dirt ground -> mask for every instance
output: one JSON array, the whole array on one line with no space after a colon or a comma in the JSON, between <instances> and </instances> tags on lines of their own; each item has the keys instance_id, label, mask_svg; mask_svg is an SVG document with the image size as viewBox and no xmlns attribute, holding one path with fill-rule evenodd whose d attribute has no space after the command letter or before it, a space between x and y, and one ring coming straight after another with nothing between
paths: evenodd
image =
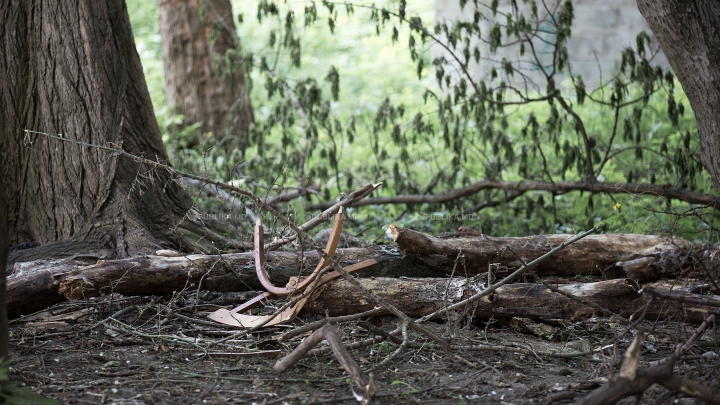
<instances>
[{"instance_id":1,"label":"dirt ground","mask_svg":"<svg viewBox=\"0 0 720 405\"><path fill-rule=\"evenodd\" d=\"M348 404L358 404L353 394L353 383L330 351L309 354L282 376L273 369L275 362L293 350L310 332L279 343L277 337L296 327L319 319L298 317L291 325L275 326L245 335L238 330L209 321L205 315L219 308L231 308L254 295L250 293L219 293L187 291L162 297L132 297L112 296L59 304L46 311L12 321L10 346L12 360L11 377L14 384L66 404ZM515 319L505 325L487 320L470 322L458 316L454 321L428 324L434 331L452 340L456 357L449 356L439 347L428 343L414 331L409 333L410 344L388 363L373 372L376 388L371 404L480 404L573 403L598 387L619 368L623 353L633 338L634 329L616 339L626 326L601 317L580 322ZM718 352L715 330L710 330L674 369L681 375L706 384L717 384ZM643 324L649 333L641 356L642 364L665 357L676 342L685 340L695 330L691 324ZM399 347L374 333L375 343L349 351L355 361L367 372ZM654 385L642 398L641 404L702 403ZM373 337L354 321L334 325L345 345ZM399 324L392 316L377 316L364 320L386 331L394 330ZM601 352L591 351L606 346Z\"/></svg>"}]
</instances>

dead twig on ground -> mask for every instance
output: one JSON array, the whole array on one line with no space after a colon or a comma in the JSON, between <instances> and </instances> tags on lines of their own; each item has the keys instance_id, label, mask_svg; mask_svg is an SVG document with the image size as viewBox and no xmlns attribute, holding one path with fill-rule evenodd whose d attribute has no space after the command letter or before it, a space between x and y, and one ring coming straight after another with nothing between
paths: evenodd
<instances>
[{"instance_id":1,"label":"dead twig on ground","mask_svg":"<svg viewBox=\"0 0 720 405\"><path fill-rule=\"evenodd\" d=\"M374 380L372 374L367 376L352 358L340 339L330 325L325 325L307 338L294 350L275 364L274 369L279 373L283 373L293 366L315 346L323 340L327 340L328 343L338 361L349 375L361 391L361 395L355 395L363 404L368 404L374 392L375 388Z\"/></svg>"},{"instance_id":2,"label":"dead twig on ground","mask_svg":"<svg viewBox=\"0 0 720 405\"><path fill-rule=\"evenodd\" d=\"M633 396L640 396L652 385L657 383L672 391L716 403L720 403L720 390L677 375L673 371L674 366L684 351L686 351L714 320L716 315L709 315L706 320L685 343L679 344L671 355L662 360L644 368L638 368L640 354L645 337L645 330L639 330L626 353L619 372L600 388L594 391L577 403L581 405L596 405L613 404L626 397Z\"/></svg>"},{"instance_id":3,"label":"dead twig on ground","mask_svg":"<svg viewBox=\"0 0 720 405\"><path fill-rule=\"evenodd\" d=\"M307 332L313 331L327 324L331 325L342 322L348 322L353 321L380 313L384 310L380 308L374 308L374 309L356 314L352 315L335 317L331 317L318 321L306 324L306 325L296 327L282 335L277 339L279 342L283 342Z\"/></svg>"},{"instance_id":4,"label":"dead twig on ground","mask_svg":"<svg viewBox=\"0 0 720 405\"><path fill-rule=\"evenodd\" d=\"M400 355L405 348L409 346L408 333L407 329L408 327L408 323L404 321L400 328L402 333L402 338L401 342L398 347L394 352L387 356L379 363L372 367L369 372L371 373L376 371L383 367L399 355Z\"/></svg>"}]
</instances>

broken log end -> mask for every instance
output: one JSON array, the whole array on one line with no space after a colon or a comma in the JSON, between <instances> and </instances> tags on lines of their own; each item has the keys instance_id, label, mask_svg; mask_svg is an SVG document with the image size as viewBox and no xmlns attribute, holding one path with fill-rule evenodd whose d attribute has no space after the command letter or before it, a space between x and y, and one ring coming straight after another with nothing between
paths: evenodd
<instances>
[{"instance_id":1,"label":"broken log end","mask_svg":"<svg viewBox=\"0 0 720 405\"><path fill-rule=\"evenodd\" d=\"M62 281L59 286L58 293L70 301L77 300L98 295L98 291L92 283L86 281L81 278L70 278Z\"/></svg>"}]
</instances>

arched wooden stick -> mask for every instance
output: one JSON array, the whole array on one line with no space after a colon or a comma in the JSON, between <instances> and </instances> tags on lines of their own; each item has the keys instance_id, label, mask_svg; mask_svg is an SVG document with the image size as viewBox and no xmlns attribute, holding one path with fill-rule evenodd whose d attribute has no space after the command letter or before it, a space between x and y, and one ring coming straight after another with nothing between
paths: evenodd
<instances>
[{"instance_id":1,"label":"arched wooden stick","mask_svg":"<svg viewBox=\"0 0 720 405\"><path fill-rule=\"evenodd\" d=\"M262 219L258 217L254 231L255 257L256 272L259 280L268 292L278 296L286 296L297 290L301 290L310 285L317 276L321 270L327 266L328 262L323 259L320 261L315 269L309 276L292 288L283 288L273 285L264 267L264 237L263 232ZM344 214L344 207L341 207L335 218L329 239L325 250L331 258L334 254L340 238L345 217Z\"/></svg>"}]
</instances>

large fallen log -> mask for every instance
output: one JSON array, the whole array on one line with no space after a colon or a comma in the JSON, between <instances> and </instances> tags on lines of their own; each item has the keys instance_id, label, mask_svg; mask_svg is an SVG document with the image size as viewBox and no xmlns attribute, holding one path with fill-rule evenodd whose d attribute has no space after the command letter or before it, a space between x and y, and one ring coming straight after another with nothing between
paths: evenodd
<instances>
[{"instance_id":1,"label":"large fallen log","mask_svg":"<svg viewBox=\"0 0 720 405\"><path fill-rule=\"evenodd\" d=\"M557 319L582 320L598 314L596 310L573 299L551 291L541 284L519 283L502 286L491 294L467 306L463 312L477 319L520 317L534 319ZM395 305L406 314L419 317L432 313L447 305L452 305L473 295L485 288L485 284L477 278L455 278L451 280L434 278L410 278L396 279L379 277L360 279L361 284ZM626 318L641 316L651 296L639 292L639 285L627 278L590 283L558 284L558 289L590 302ZM342 316L370 310L376 305L344 279L328 283L317 296L307 302L300 314ZM649 305L644 318L651 320L686 320L692 322L702 322L712 307L703 304L670 302L655 298ZM697 283L690 287L680 288L675 284L661 281L647 284L655 290L664 291L682 291L690 297L704 297L694 292L702 292L704 285Z\"/></svg>"},{"instance_id":2,"label":"large fallen log","mask_svg":"<svg viewBox=\"0 0 720 405\"><path fill-rule=\"evenodd\" d=\"M117 260L100 261L90 266L83 266L72 260L35 261L15 264L13 273L8 277L8 309L11 317L39 310L64 300L87 298L110 293L129 295L161 294L184 288L202 281L201 289L217 291L243 291L263 289L256 275L253 252L222 255L143 256ZM396 248L389 246L379 246L368 248L338 249L336 254L344 267L369 259L375 259L378 263L362 271L363 275L393 277L404 276L437 277L445 275L443 267L431 260L421 260L413 256L405 256ZM285 285L292 276L308 275L320 260L317 252L273 252L267 252L266 267L274 285Z\"/></svg>"},{"instance_id":3,"label":"large fallen log","mask_svg":"<svg viewBox=\"0 0 720 405\"><path fill-rule=\"evenodd\" d=\"M202 282L201 288L216 291L232 291L263 290L256 276L252 251L225 255L147 256L101 261L89 266L72 260L38 261L15 264L14 272L8 279L8 305L11 316L40 310L65 299L81 299L114 292L126 295L161 294ZM450 239L440 239L403 228L393 228L398 243L407 253L390 246L339 249L337 253L343 267L373 258L379 263L361 272L363 276L383 276L442 277L452 273L458 253L466 257L454 274L471 276L488 271L488 263L501 263L496 276L503 276L503 268L511 270L522 265L515 255L529 262L566 240L569 235L553 235L530 238L493 238L482 235L464 235ZM570 276L596 274L604 266L625 271L604 271L605 278L624 277L642 282L670 274L677 274L684 265L682 254L693 245L688 242L644 235L601 235L587 237L559 252L533 269L540 276L555 274ZM271 252L267 253L266 267L274 285L285 285L291 276L306 275L318 264L318 252Z\"/></svg>"},{"instance_id":4,"label":"large fallen log","mask_svg":"<svg viewBox=\"0 0 720 405\"><path fill-rule=\"evenodd\" d=\"M624 277L640 281L649 281L680 274L688 266L684 259L688 252L696 246L682 238L632 234L603 234L588 236L558 252L532 269L539 275L575 276L580 275L596 276L603 275L607 278ZM456 274L476 274L488 271L488 265L497 263L500 276L507 274L571 238L573 235L562 234L522 237L491 237L462 226L459 233L446 238L435 237L412 230L391 225L390 230L398 247L405 253L434 257L446 267L453 267L459 254L464 256L463 265Z\"/></svg>"}]
</instances>

